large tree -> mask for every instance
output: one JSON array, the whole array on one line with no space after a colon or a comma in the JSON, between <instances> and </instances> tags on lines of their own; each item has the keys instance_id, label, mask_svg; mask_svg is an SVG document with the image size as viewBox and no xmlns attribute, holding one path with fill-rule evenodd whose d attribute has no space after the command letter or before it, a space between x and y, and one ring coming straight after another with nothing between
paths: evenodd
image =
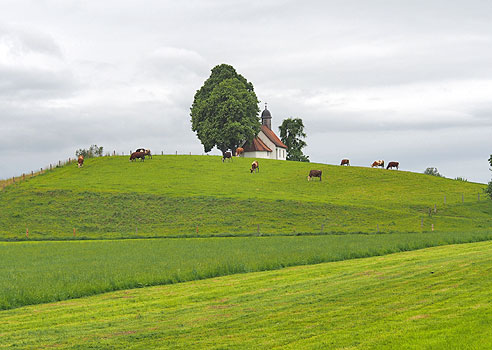
<instances>
[{"instance_id":1,"label":"large tree","mask_svg":"<svg viewBox=\"0 0 492 350\"><path fill-rule=\"evenodd\" d=\"M288 118L284 120L279 128L280 132L280 136L283 143L288 147L287 152L287 160L300 161L305 162L309 162L309 156L303 155L302 149L307 145L305 141L300 138L306 138L306 134L304 132L304 126L301 118Z\"/></svg>"},{"instance_id":2,"label":"large tree","mask_svg":"<svg viewBox=\"0 0 492 350\"><path fill-rule=\"evenodd\" d=\"M237 147L246 141L250 141L257 135L261 128L259 117L258 99L251 84L231 66L226 64L222 64L213 68L210 77L205 81L203 86L196 92L191 109L191 115L192 129L197 135L204 147L205 152L209 152L215 146L223 152L230 149L234 152Z\"/></svg>"}]
</instances>

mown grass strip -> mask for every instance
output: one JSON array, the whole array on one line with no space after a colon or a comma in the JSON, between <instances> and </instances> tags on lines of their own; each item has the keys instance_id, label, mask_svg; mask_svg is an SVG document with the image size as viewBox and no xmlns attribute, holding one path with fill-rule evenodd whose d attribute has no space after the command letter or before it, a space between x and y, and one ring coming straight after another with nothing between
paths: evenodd
<instances>
[{"instance_id":1,"label":"mown grass strip","mask_svg":"<svg viewBox=\"0 0 492 350\"><path fill-rule=\"evenodd\" d=\"M380 255L446 244L470 242L492 239L492 231L471 232L446 232L366 235L358 234L315 236L177 239L55 242L20 242L0 243L0 309L7 309L28 305L70 299L116 290L174 283L239 273L278 269L288 266L302 265Z\"/></svg>"},{"instance_id":2,"label":"mown grass strip","mask_svg":"<svg viewBox=\"0 0 492 350\"><path fill-rule=\"evenodd\" d=\"M371 258L291 268L282 270L230 276L174 285L124 291L64 302L32 306L1 312L2 332L0 339L0 348L119 349L270 349L274 348L293 349L490 349L492 345L492 305L490 301L492 257L492 242L441 247Z\"/></svg>"}]
</instances>

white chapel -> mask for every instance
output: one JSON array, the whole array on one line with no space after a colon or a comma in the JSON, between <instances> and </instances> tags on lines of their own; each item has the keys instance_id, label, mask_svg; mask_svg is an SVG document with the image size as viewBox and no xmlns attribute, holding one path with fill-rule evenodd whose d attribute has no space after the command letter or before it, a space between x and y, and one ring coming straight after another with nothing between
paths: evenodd
<instances>
[{"instance_id":1,"label":"white chapel","mask_svg":"<svg viewBox=\"0 0 492 350\"><path fill-rule=\"evenodd\" d=\"M249 158L261 158L281 160L286 160L287 152L287 147L271 129L271 122L272 116L265 103L265 109L261 115L261 123L262 121L261 129L257 136L252 141L247 143L243 146L244 150L243 156Z\"/></svg>"}]
</instances>

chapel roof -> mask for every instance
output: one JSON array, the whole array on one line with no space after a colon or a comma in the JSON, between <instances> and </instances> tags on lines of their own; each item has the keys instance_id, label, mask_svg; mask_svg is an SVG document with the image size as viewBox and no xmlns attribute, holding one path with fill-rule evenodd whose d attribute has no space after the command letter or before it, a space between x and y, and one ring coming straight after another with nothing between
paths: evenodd
<instances>
[{"instance_id":1,"label":"chapel roof","mask_svg":"<svg viewBox=\"0 0 492 350\"><path fill-rule=\"evenodd\" d=\"M246 152L263 151L272 152L272 151L269 147L265 145L263 141L257 137L255 137L252 141L244 145L244 151Z\"/></svg>"},{"instance_id":2,"label":"chapel roof","mask_svg":"<svg viewBox=\"0 0 492 350\"><path fill-rule=\"evenodd\" d=\"M287 149L288 148L277 136L272 130L265 125L261 125L261 130L268 138L272 142L278 147Z\"/></svg>"}]
</instances>

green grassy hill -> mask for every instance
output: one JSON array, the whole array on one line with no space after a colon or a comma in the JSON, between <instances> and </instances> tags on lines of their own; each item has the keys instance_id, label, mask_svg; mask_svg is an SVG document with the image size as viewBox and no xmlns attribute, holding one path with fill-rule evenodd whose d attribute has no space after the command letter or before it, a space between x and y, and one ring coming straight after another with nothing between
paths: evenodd
<instances>
[{"instance_id":1,"label":"green grassy hill","mask_svg":"<svg viewBox=\"0 0 492 350\"><path fill-rule=\"evenodd\" d=\"M30 306L0 312L1 325L0 348L113 349L152 349L161 348L184 349L339 349L490 349L492 345L492 305L490 301L492 258L492 242L483 242L463 245L446 246L371 258L296 267L281 270L237 275L172 285L122 291L57 303Z\"/></svg>"},{"instance_id":2,"label":"green grassy hill","mask_svg":"<svg viewBox=\"0 0 492 350\"><path fill-rule=\"evenodd\" d=\"M117 156L87 159L83 168L70 164L6 188L0 192L0 239L25 239L27 227L30 239L72 239L74 227L78 238L110 238L231 235L255 235L259 233L268 235L330 232L335 233L363 232L411 232L430 231L432 223L437 231L482 230L491 226L492 202L484 199L478 203L478 194L483 192L484 185L447 179L402 171L267 160L260 160L260 173L249 173L251 159L240 158L223 164L218 156L157 156L144 162L129 163L128 157ZM323 181L307 181L306 177L310 169L323 169Z\"/></svg>"}]
</instances>

